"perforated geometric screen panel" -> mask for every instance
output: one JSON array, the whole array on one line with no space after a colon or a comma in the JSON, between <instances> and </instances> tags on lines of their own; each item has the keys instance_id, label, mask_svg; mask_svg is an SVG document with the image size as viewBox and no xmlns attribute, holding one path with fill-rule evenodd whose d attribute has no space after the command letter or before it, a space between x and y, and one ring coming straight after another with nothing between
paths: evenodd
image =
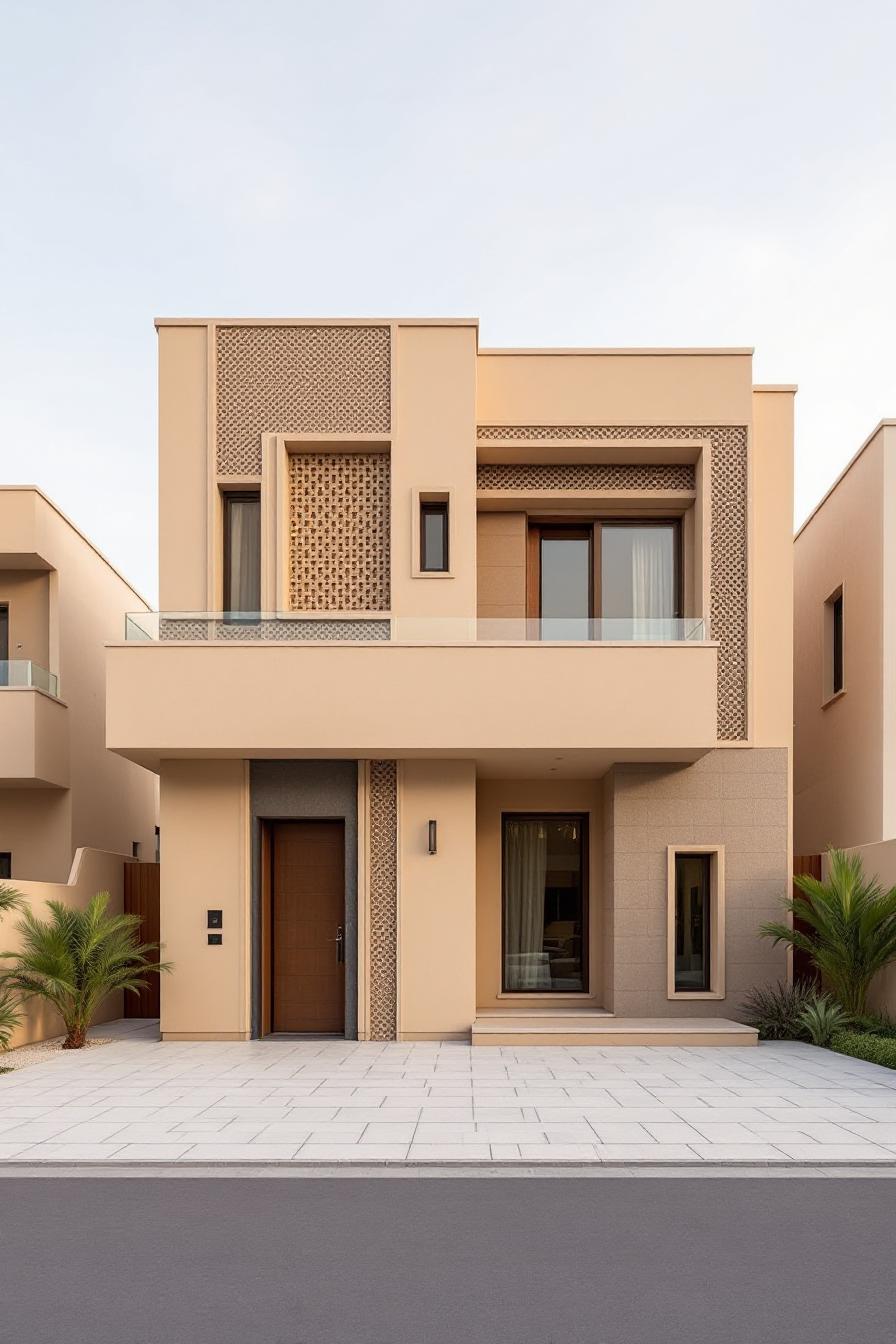
<instances>
[{"instance_id":1,"label":"perforated geometric screen panel","mask_svg":"<svg viewBox=\"0 0 896 1344\"><path fill-rule=\"evenodd\" d=\"M717 730L719 740L745 740L747 736L748 569L747 434L746 426L479 426L476 437L481 442L588 440L598 442L708 439L711 446L711 485L710 636L719 642Z\"/></svg>"},{"instance_id":2,"label":"perforated geometric screen panel","mask_svg":"<svg viewBox=\"0 0 896 1344\"><path fill-rule=\"evenodd\" d=\"M289 565L290 609L320 611L388 610L390 601L390 459L388 454L295 453L289 456L289 506L290 512Z\"/></svg>"},{"instance_id":3,"label":"perforated geometric screen panel","mask_svg":"<svg viewBox=\"0 0 896 1344\"><path fill-rule=\"evenodd\" d=\"M261 433L308 432L312 433L389 433L391 424L390 393L390 330L388 326L220 326L216 331L217 469L219 475L254 476L261 474Z\"/></svg>"},{"instance_id":4,"label":"perforated geometric screen panel","mask_svg":"<svg viewBox=\"0 0 896 1344\"><path fill-rule=\"evenodd\" d=\"M478 489L531 490L541 489L560 490L608 490L627 489L650 490L695 490L695 467L691 464L587 464L482 464L477 467L477 485Z\"/></svg>"},{"instance_id":5,"label":"perforated geometric screen panel","mask_svg":"<svg viewBox=\"0 0 896 1344\"><path fill-rule=\"evenodd\" d=\"M369 856L370 860L369 989L370 1018L369 1035L371 1040L395 1040L397 1031L397 763L393 761L371 761L369 771Z\"/></svg>"}]
</instances>

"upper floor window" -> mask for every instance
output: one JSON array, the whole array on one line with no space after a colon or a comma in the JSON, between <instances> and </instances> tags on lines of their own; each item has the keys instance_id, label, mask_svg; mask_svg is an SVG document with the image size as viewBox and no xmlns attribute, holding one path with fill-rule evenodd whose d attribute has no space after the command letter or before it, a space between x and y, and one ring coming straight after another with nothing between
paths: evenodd
<instances>
[{"instance_id":1,"label":"upper floor window","mask_svg":"<svg viewBox=\"0 0 896 1344\"><path fill-rule=\"evenodd\" d=\"M231 613L256 613L260 611L260 499L259 492L229 492L224 495L224 570L223 603L225 611Z\"/></svg>"},{"instance_id":2,"label":"upper floor window","mask_svg":"<svg viewBox=\"0 0 896 1344\"><path fill-rule=\"evenodd\" d=\"M529 616L541 620L542 637L577 640L589 638L591 620L601 620L603 638L661 638L666 632L663 623L680 618L682 602L680 521L676 520L605 520L574 525L555 523L534 524L530 532Z\"/></svg>"},{"instance_id":3,"label":"upper floor window","mask_svg":"<svg viewBox=\"0 0 896 1344\"><path fill-rule=\"evenodd\" d=\"M420 506L420 568L423 573L447 572L449 568L449 525L448 502L444 500L438 501L422 500Z\"/></svg>"},{"instance_id":4,"label":"upper floor window","mask_svg":"<svg viewBox=\"0 0 896 1344\"><path fill-rule=\"evenodd\" d=\"M831 698L844 690L844 614L843 591L841 586L825 602L825 699Z\"/></svg>"}]
</instances>

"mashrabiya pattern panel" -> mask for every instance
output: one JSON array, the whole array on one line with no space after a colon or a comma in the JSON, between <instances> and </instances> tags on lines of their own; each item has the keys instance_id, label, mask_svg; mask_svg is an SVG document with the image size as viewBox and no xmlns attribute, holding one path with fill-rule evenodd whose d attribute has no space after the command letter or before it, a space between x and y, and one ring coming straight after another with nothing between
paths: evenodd
<instances>
[{"instance_id":1,"label":"mashrabiya pattern panel","mask_svg":"<svg viewBox=\"0 0 896 1344\"><path fill-rule=\"evenodd\" d=\"M370 864L369 959L369 999L370 1011L369 1036L371 1040L395 1040L397 1033L397 763L393 761L371 761L369 769L369 860Z\"/></svg>"},{"instance_id":2,"label":"mashrabiya pattern panel","mask_svg":"<svg viewBox=\"0 0 896 1344\"><path fill-rule=\"evenodd\" d=\"M747 736L748 565L747 434L746 426L507 426L478 426L477 437L480 442L530 441L657 441L706 439L711 444L711 498L710 633L719 643L717 733L720 740L744 741Z\"/></svg>"},{"instance_id":3,"label":"mashrabiya pattern panel","mask_svg":"<svg viewBox=\"0 0 896 1344\"><path fill-rule=\"evenodd\" d=\"M390 460L388 454L295 453L289 457L290 536L290 566L289 599L291 610L319 611L388 610L390 601Z\"/></svg>"},{"instance_id":4,"label":"mashrabiya pattern panel","mask_svg":"<svg viewBox=\"0 0 896 1344\"><path fill-rule=\"evenodd\" d=\"M528 490L695 490L695 467L691 464L586 464L482 464L477 467L477 489Z\"/></svg>"},{"instance_id":5,"label":"mashrabiya pattern panel","mask_svg":"<svg viewBox=\"0 0 896 1344\"><path fill-rule=\"evenodd\" d=\"M389 326L327 326L220 326L216 332L217 470L219 475L256 476L261 474L261 434L290 432L323 433L389 433L391 425L391 338Z\"/></svg>"}]
</instances>

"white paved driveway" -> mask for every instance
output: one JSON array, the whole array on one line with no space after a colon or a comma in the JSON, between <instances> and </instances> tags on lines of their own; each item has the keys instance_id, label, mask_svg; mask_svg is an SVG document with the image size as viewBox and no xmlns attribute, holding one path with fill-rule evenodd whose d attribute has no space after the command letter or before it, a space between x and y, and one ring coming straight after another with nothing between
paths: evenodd
<instances>
[{"instance_id":1,"label":"white paved driveway","mask_svg":"<svg viewBox=\"0 0 896 1344\"><path fill-rule=\"evenodd\" d=\"M100 1028L98 1034L120 1037L114 1044L75 1054L64 1053L0 1078L0 1159L4 1162L305 1162L616 1163L896 1164L896 1072L797 1043L767 1044L755 1048L627 1047L476 1048L457 1043L371 1044L285 1040L243 1043L161 1043L154 1024L120 1023Z\"/></svg>"}]
</instances>

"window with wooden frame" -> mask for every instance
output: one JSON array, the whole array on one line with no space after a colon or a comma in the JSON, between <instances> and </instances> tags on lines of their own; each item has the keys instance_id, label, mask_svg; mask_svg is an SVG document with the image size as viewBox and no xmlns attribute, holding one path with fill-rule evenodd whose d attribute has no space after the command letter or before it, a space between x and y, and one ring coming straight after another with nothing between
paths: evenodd
<instances>
[{"instance_id":1,"label":"window with wooden frame","mask_svg":"<svg viewBox=\"0 0 896 1344\"><path fill-rule=\"evenodd\" d=\"M595 519L578 521L559 519L530 520L527 589L527 617L537 623L538 638L564 640L669 638L670 623L682 617L682 568L681 519Z\"/></svg>"},{"instance_id":2,"label":"window with wooden frame","mask_svg":"<svg viewBox=\"0 0 896 1344\"><path fill-rule=\"evenodd\" d=\"M667 937L668 959L667 998L723 999L725 995L725 937L724 848L719 845L673 845L668 847L668 918Z\"/></svg>"}]
</instances>

